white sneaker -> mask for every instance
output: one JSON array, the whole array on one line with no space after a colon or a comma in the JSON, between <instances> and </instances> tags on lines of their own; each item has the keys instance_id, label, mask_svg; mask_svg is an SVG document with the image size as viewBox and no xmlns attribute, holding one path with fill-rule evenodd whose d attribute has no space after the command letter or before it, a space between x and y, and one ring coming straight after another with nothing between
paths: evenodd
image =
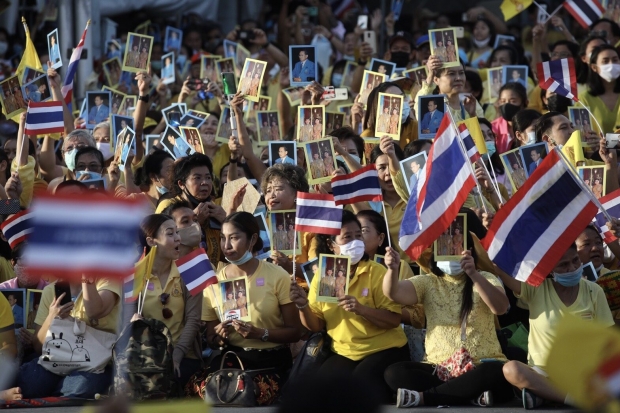
<instances>
[{"instance_id":1,"label":"white sneaker","mask_svg":"<svg viewBox=\"0 0 620 413\"><path fill-rule=\"evenodd\" d=\"M398 389L397 394L397 399L396 408L406 408L418 406L421 398L419 392L411 390L403 389Z\"/></svg>"},{"instance_id":2,"label":"white sneaker","mask_svg":"<svg viewBox=\"0 0 620 413\"><path fill-rule=\"evenodd\" d=\"M471 400L471 404L475 406L482 407L488 407L493 406L493 396L491 391L485 391L476 399Z\"/></svg>"}]
</instances>

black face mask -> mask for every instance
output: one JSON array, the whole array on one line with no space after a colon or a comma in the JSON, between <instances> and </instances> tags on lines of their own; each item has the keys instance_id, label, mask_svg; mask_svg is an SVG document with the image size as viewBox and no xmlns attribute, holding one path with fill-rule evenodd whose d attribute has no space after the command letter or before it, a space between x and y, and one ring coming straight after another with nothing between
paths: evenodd
<instances>
[{"instance_id":1,"label":"black face mask","mask_svg":"<svg viewBox=\"0 0 620 413\"><path fill-rule=\"evenodd\" d=\"M500 111L503 119L507 121L512 121L512 119L521 109L521 107L519 106L508 103L507 103L500 106Z\"/></svg>"},{"instance_id":2,"label":"black face mask","mask_svg":"<svg viewBox=\"0 0 620 413\"><path fill-rule=\"evenodd\" d=\"M553 95L547 99L547 106L549 110L554 112L565 113L569 106L572 106L572 100L566 97L557 94Z\"/></svg>"},{"instance_id":3,"label":"black face mask","mask_svg":"<svg viewBox=\"0 0 620 413\"><path fill-rule=\"evenodd\" d=\"M392 52L390 62L395 63L397 68L406 68L409 62L409 56L410 54L406 52L399 51L397 52Z\"/></svg>"}]
</instances>

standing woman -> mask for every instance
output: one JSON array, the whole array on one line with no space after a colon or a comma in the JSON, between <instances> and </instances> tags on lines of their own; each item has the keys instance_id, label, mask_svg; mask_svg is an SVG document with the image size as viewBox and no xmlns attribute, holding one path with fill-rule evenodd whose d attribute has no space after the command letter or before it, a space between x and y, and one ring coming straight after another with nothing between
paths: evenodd
<instances>
[{"instance_id":1,"label":"standing woman","mask_svg":"<svg viewBox=\"0 0 620 413\"><path fill-rule=\"evenodd\" d=\"M620 58L616 49L610 45L604 44L595 48L592 53L589 61L590 63L587 84L587 92L581 95L581 100L592 112L594 116L600 123L604 131L598 131L599 134L612 133L620 126L620 82L618 79L620 76Z\"/></svg>"},{"instance_id":2,"label":"standing woman","mask_svg":"<svg viewBox=\"0 0 620 413\"><path fill-rule=\"evenodd\" d=\"M145 279L149 281L147 287L143 291L144 303L141 315L135 314L134 319L141 317L160 320L167 326L170 332L174 349L172 353L175 379L183 386L196 371L200 369L202 362L200 358L202 353L199 336L200 320L202 309L202 296L198 295L192 296L183 281L175 262L179 257L179 249L181 240L175 222L171 216L160 214L153 214L146 217L141 224L140 242L147 255L153 247L157 247L153 263L151 274L145 274Z\"/></svg>"}]
</instances>

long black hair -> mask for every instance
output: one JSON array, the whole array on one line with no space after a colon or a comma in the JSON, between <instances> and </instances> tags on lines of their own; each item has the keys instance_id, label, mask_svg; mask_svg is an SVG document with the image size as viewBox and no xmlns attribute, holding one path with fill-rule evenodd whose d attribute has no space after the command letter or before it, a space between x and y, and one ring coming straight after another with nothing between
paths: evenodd
<instances>
[{"instance_id":1,"label":"long black hair","mask_svg":"<svg viewBox=\"0 0 620 413\"><path fill-rule=\"evenodd\" d=\"M334 254L331 244L335 242L336 235L331 235L317 234L315 238L317 242L316 248L316 252L317 256L320 254ZM342 221L342 226L346 225L353 222L357 224L361 231L361 224L357 218L355 214L347 210L343 210ZM365 252L362 259L364 261L369 259L368 255Z\"/></svg>"},{"instance_id":2,"label":"long black hair","mask_svg":"<svg viewBox=\"0 0 620 413\"><path fill-rule=\"evenodd\" d=\"M388 230L386 225L385 220L382 215L377 212L373 210L362 210L356 214L357 218L365 218L370 221L377 231L379 235L384 233L384 239L381 245L379 245L375 254L384 255L386 254L386 249L389 245L390 239L390 234Z\"/></svg>"},{"instance_id":3,"label":"long black hair","mask_svg":"<svg viewBox=\"0 0 620 413\"><path fill-rule=\"evenodd\" d=\"M592 52L590 59L590 64L588 70L588 76L587 81L588 91L590 95L595 96L603 95L605 92L605 88L603 82L603 80L600 75L592 70L591 65L596 64L598 57L600 53L606 50L613 50L620 58L620 55L616 49L612 46L607 44L602 44L604 45L597 46ZM613 92L616 93L620 93L620 78L616 79Z\"/></svg>"}]
</instances>

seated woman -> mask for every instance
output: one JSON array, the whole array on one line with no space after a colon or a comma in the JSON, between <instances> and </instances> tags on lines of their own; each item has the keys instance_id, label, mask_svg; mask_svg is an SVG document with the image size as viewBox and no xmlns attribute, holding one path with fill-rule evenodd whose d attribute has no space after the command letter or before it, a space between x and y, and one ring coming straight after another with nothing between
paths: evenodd
<instances>
[{"instance_id":1,"label":"seated woman","mask_svg":"<svg viewBox=\"0 0 620 413\"><path fill-rule=\"evenodd\" d=\"M0 343L2 343L0 350L0 359L7 361L14 361L17 357L17 346L14 323L14 319L11 307L6 297L2 294L0 294ZM9 401L22 399L21 389L19 387L15 387L4 390L0 389L0 400Z\"/></svg>"},{"instance_id":2,"label":"seated woman","mask_svg":"<svg viewBox=\"0 0 620 413\"><path fill-rule=\"evenodd\" d=\"M528 365L515 361L510 361L504 365L503 370L507 380L522 391L523 406L527 409L533 409L543 404L544 400L562 403L570 403L567 396L558 392L546 377L545 363L555 336L554 329L566 313L585 319L595 320L608 326L615 325L602 288L595 283L585 280L582 276L583 270L576 244L574 242L564 253L554 268L552 273L538 288L519 281L500 271L499 274L504 284L513 291L519 300L519 305L530 310L530 329L528 341Z\"/></svg>"},{"instance_id":3,"label":"seated woman","mask_svg":"<svg viewBox=\"0 0 620 413\"><path fill-rule=\"evenodd\" d=\"M386 296L400 304L407 305L423 304L427 321L426 358L422 363L409 362L396 364L388 368L385 374L386 381L397 394L397 407L405 408L419 406L458 405L474 404L480 406L491 406L494 401L503 402L513 399L512 388L503 376L502 367L506 359L502 352L495 330L494 315L503 314L508 310L508 299L499 280L493 274L476 270L477 255L475 249L463 252L461 261L430 261L432 273L417 276L400 282L396 273L400 260L395 250L388 248L386 255L386 264L391 270L383 280L383 290ZM469 351L476 368L444 383L435 373L436 365L445 362L463 347ZM474 245L472 235L467 233L467 245Z\"/></svg>"},{"instance_id":4,"label":"seated woman","mask_svg":"<svg viewBox=\"0 0 620 413\"><path fill-rule=\"evenodd\" d=\"M202 309L202 298L199 294L192 297L181 277L175 262L180 257L179 250L181 239L174 221L171 216L160 214L154 214L148 216L141 222L140 245L145 248L145 253L149 254L153 247L157 247L153 262L151 274L144 274L149 286L143 291L145 295L143 308L141 314L137 314L137 307L133 308L134 318L156 319L161 321L169 328L174 348L172 355L175 376L182 387L196 371L201 367L202 363L200 356L202 352L199 337L200 317Z\"/></svg>"},{"instance_id":5,"label":"seated woman","mask_svg":"<svg viewBox=\"0 0 620 413\"><path fill-rule=\"evenodd\" d=\"M349 256L351 260L349 294L340 298L338 304L317 301L318 290L321 277L315 276L312 281L309 295L296 283L291 284L291 297L298 309L303 325L311 331L316 332L326 330L332 341L331 349L333 353L322 365L318 372L319 376L330 376L336 374L351 374L367 380L374 385L380 397L386 402L391 402L392 394L383 377L385 371L390 365L410 359L406 336L400 327L401 315L401 306L389 300L382 292L381 286L386 269L378 263L369 260L365 253L361 224L353 213L344 209L340 234L336 236L317 235L317 254L332 254ZM398 265L393 269L388 269L387 277L398 276Z\"/></svg>"},{"instance_id":6,"label":"seated woman","mask_svg":"<svg viewBox=\"0 0 620 413\"><path fill-rule=\"evenodd\" d=\"M120 297L121 293L121 285L108 279L84 277L81 283L69 282L71 297L71 301L65 304L61 304L66 293L62 293L59 297L55 297L55 286L57 282L47 285L43 290L40 303L35 320L35 336L32 344L36 353L41 353L50 325L55 318L66 318L70 316L85 322L89 327L118 335L119 318L121 311ZM92 399L98 393L105 394L112 381L112 367L110 363L102 373L97 373L76 371L66 376L61 376L50 372L38 364L38 358L20 366L17 385L21 389L24 398L37 398L54 396L75 397Z\"/></svg>"},{"instance_id":7,"label":"seated woman","mask_svg":"<svg viewBox=\"0 0 620 413\"><path fill-rule=\"evenodd\" d=\"M227 319L222 318L224 301L215 285L204 290L202 321L207 321L207 340L214 348L225 347L225 351L234 351L241 360L246 369L274 368L276 373L283 377L292 365L292 356L288 344L297 342L301 335L301 326L298 313L293 306L289 294L290 277L285 270L271 263L254 258L253 254L262 249L262 240L259 235L260 230L252 214L245 212L236 212L227 217L223 222L220 242L224 257L230 263L216 273L219 281L232 280L247 276L242 301L231 292L231 298L235 308L241 303L243 308L239 308L240 312L248 311L250 320L246 321ZM211 363L208 371L220 369L221 356L217 356Z\"/></svg>"}]
</instances>

